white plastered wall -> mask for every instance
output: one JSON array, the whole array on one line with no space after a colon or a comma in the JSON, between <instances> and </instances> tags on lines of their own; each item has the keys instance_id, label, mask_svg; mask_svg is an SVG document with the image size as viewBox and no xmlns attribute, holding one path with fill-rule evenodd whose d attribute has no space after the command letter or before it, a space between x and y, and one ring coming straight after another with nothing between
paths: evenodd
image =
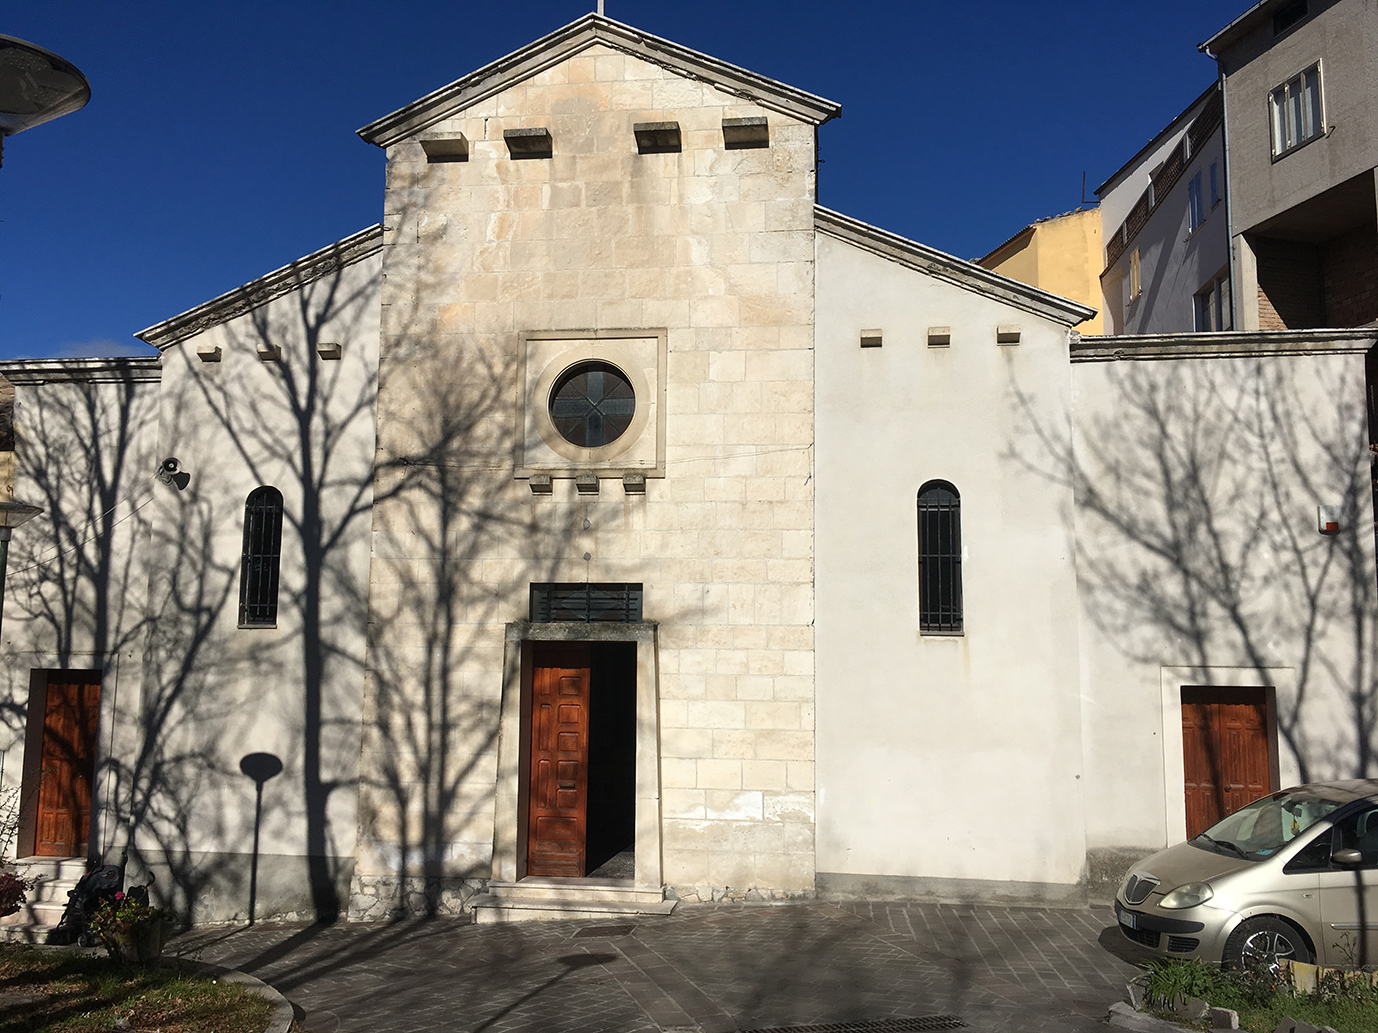
<instances>
[{"instance_id":1,"label":"white plastered wall","mask_svg":"<svg viewBox=\"0 0 1378 1033\"><path fill-rule=\"evenodd\" d=\"M157 397L157 369L122 375L103 360L76 361L44 383L23 382L15 391L16 448L13 501L39 506L43 511L14 531L8 553L0 692L0 790L23 792L18 836L7 845L10 853L31 846L43 718L44 670L101 671L101 708L97 736L92 852L118 849L124 834L112 804L120 784L110 758L119 756L124 741L116 717L137 697L144 654L148 567L149 504L154 492Z\"/></svg>"},{"instance_id":2,"label":"white plastered wall","mask_svg":"<svg viewBox=\"0 0 1378 1033\"><path fill-rule=\"evenodd\" d=\"M175 869L208 873L196 900L198 920L244 916L247 908L247 868L254 829L255 783L239 771L242 756L264 752L280 758L285 770L264 784L257 914L311 914L327 878L343 902L354 860L365 651L378 348L380 259L374 254L172 345L165 353L157 455L176 457L191 479L184 492L160 484L149 512L158 532L151 547L150 653L138 708L129 714L131 749L143 746L148 713L162 714L151 759L162 761L159 776L140 789L153 803L135 834L142 858L165 859ZM240 627L240 575L246 498L263 484L281 491L284 509L276 626ZM339 358L322 358L320 344L339 344ZM265 362L263 346L279 348L279 357ZM326 858L309 873L308 853Z\"/></svg>"},{"instance_id":3,"label":"white plastered wall","mask_svg":"<svg viewBox=\"0 0 1378 1033\"><path fill-rule=\"evenodd\" d=\"M996 896L1015 883L1030 895L1057 894L1078 882L1084 861L1080 727L1070 489L1030 467L1038 458L1029 423L1065 435L1069 400L1067 330L1049 320L818 235L817 503L818 863L820 875L873 876L872 890ZM923 636L918 629L916 501L921 484L939 478L954 483L961 495L965 632L960 636ZM1000 324L1020 325L1018 346L998 346L995 331ZM951 327L950 347L928 346L929 326ZM862 329L882 329L881 348L859 348Z\"/></svg>"},{"instance_id":4,"label":"white plastered wall","mask_svg":"<svg viewBox=\"0 0 1378 1033\"><path fill-rule=\"evenodd\" d=\"M1369 464L1364 440L1362 355L1315 354L1253 359L1190 359L1150 362L1076 363L1072 369L1075 389L1081 648L1088 848L1093 851L1145 852L1182 839L1185 830L1180 702L1182 685L1262 686L1269 689L1270 724L1277 732L1274 770L1280 785L1364 774L1353 702L1371 697L1375 577ZM1344 530L1333 539L1317 533L1317 505L1344 505ZM1199 480L1181 476L1190 466Z\"/></svg>"}]
</instances>

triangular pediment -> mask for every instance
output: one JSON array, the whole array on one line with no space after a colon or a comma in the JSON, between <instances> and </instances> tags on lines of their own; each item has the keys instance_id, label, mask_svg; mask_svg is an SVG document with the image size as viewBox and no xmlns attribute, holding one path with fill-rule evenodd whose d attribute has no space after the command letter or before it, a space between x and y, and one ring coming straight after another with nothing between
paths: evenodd
<instances>
[{"instance_id":1,"label":"triangular pediment","mask_svg":"<svg viewBox=\"0 0 1378 1033\"><path fill-rule=\"evenodd\" d=\"M592 13L360 129L357 133L367 142L385 147L419 132L472 105L525 80L598 44L661 66L686 78L696 80L808 123L820 124L840 115L841 105L596 14Z\"/></svg>"}]
</instances>

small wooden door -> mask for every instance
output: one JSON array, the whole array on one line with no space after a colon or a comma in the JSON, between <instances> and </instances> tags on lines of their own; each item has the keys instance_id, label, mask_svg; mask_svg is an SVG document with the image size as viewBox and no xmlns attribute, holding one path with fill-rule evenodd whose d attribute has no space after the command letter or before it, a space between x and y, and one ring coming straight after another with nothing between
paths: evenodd
<instances>
[{"instance_id":1,"label":"small wooden door","mask_svg":"<svg viewBox=\"0 0 1378 1033\"><path fill-rule=\"evenodd\" d=\"M1234 811L1271 792L1265 689L1259 688L1182 687L1182 717L1187 837L1194 837Z\"/></svg>"},{"instance_id":2,"label":"small wooden door","mask_svg":"<svg viewBox=\"0 0 1378 1033\"><path fill-rule=\"evenodd\" d=\"M47 684L35 829L35 855L76 858L86 852L91 813L91 787L93 782L100 700L100 682L65 682L54 679Z\"/></svg>"},{"instance_id":3,"label":"small wooden door","mask_svg":"<svg viewBox=\"0 0 1378 1033\"><path fill-rule=\"evenodd\" d=\"M534 648L530 786L528 830L527 873L531 876L585 876L588 779L589 718L591 651L587 643L536 643Z\"/></svg>"}]
</instances>

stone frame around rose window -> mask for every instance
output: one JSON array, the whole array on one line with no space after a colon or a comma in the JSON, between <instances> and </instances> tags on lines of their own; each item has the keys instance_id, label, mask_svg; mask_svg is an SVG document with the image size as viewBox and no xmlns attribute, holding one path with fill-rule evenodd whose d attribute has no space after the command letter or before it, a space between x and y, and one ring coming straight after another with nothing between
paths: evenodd
<instances>
[{"instance_id":1,"label":"stone frame around rose window","mask_svg":"<svg viewBox=\"0 0 1378 1033\"><path fill-rule=\"evenodd\" d=\"M522 479L537 475L568 479L587 474L616 478L631 472L657 478L665 475L665 414L667 331L663 327L607 330L530 331L522 334L515 433L515 478ZM549 399L556 381L573 367L586 362L601 362L614 366L626 376L636 398L636 411L627 430L612 442L590 449L565 440L550 418Z\"/></svg>"}]
</instances>

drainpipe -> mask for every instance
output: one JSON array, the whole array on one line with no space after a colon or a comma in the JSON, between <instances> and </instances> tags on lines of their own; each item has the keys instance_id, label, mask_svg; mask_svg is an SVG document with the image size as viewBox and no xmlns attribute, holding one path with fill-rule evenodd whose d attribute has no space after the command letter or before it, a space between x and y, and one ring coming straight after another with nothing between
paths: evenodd
<instances>
[{"instance_id":1,"label":"drainpipe","mask_svg":"<svg viewBox=\"0 0 1378 1033\"><path fill-rule=\"evenodd\" d=\"M1228 108L1225 71L1218 56L1206 52L1217 61L1219 86L1222 102L1222 123L1221 127L1223 148L1222 171L1225 192L1228 264L1231 286L1232 330L1240 330L1240 314L1242 310L1239 279L1237 275L1232 213L1233 191L1230 173L1230 158L1228 124Z\"/></svg>"}]
</instances>

